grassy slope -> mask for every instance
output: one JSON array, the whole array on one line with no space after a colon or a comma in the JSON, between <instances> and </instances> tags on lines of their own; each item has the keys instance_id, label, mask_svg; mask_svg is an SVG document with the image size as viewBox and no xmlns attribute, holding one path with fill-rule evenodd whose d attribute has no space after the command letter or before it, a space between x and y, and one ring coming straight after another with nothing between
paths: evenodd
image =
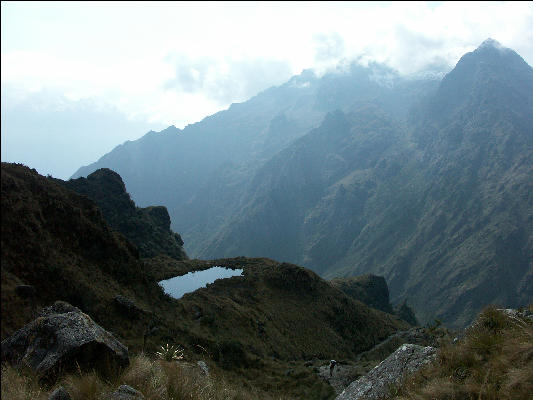
<instances>
[{"instance_id":1,"label":"grassy slope","mask_svg":"<svg viewBox=\"0 0 533 400\"><path fill-rule=\"evenodd\" d=\"M440 349L437 360L429 367L409 378L403 386L394 390L392 397L400 399L433 400L455 399L460 400L474 399L521 400L530 399L533 391L533 322L530 318L510 317L493 307L488 307L480 314L474 325L467 329L465 337L456 344L448 344ZM533 304L528 307L533 312Z\"/></svg>"},{"instance_id":2,"label":"grassy slope","mask_svg":"<svg viewBox=\"0 0 533 400\"><path fill-rule=\"evenodd\" d=\"M327 397L331 394L326 384L320 381L311 369L303 367L303 360L315 357L321 359L346 359L369 348L395 331L405 327L404 323L351 299L312 272L290 264L281 264L271 260L238 258L230 260L199 261L195 260L178 261L161 255L152 259L141 260L135 247L120 234L110 229L93 202L70 191L24 166L2 163L2 338L6 337L31 319L30 303L17 298L14 291L16 284L31 284L37 289L36 308L60 299L68 301L84 310L105 328L111 331L135 353L142 349L144 332L155 325L158 329L153 336L148 337L145 350L151 353L162 343L181 344L188 359L208 359L222 367L229 378L246 385L251 382L272 393L287 391L297 397ZM244 277L223 280L176 300L164 294L156 281L193 270L208 268L213 265L225 265L244 268ZM127 296L146 312L133 316L126 315L113 300L116 294ZM296 375L284 374L289 367L295 370Z\"/></svg>"}]
</instances>

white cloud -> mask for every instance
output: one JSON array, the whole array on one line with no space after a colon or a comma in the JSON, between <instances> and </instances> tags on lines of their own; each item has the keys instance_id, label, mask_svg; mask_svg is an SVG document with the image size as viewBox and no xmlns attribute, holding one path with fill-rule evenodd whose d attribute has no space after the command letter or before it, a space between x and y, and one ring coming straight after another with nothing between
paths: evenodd
<instances>
[{"instance_id":1,"label":"white cloud","mask_svg":"<svg viewBox=\"0 0 533 400\"><path fill-rule=\"evenodd\" d=\"M406 3L354 2L236 3L140 2L126 3L102 2L28 3L2 2L2 49L1 72L2 84L16 88L19 100L32 93L45 90L57 93L72 101L90 99L95 104L113 107L120 113L149 123L185 126L269 87L281 83L304 69L314 67L320 72L343 59L384 62L403 73L413 73L426 68L440 69L444 66L453 66L465 52L471 51L489 36L520 53L531 66L533 62L533 2L482 2Z\"/></svg>"},{"instance_id":2,"label":"white cloud","mask_svg":"<svg viewBox=\"0 0 533 400\"><path fill-rule=\"evenodd\" d=\"M77 3L15 4L2 4L2 81L22 86L30 90L54 88L73 98L101 98L116 105L123 112L166 123L185 120L185 116L204 115L217 103L219 109L246 98L307 68L325 69L344 58L361 57L386 63L404 73L412 73L431 65L454 64L464 52L472 50L487 37L493 37L507 46L515 49L531 62L533 55L532 3L363 3L158 3ZM190 93L205 97L203 101L190 102ZM204 111L192 110L192 104L208 106ZM169 83L180 96L168 96ZM146 98L162 107L146 106Z\"/></svg>"}]
</instances>

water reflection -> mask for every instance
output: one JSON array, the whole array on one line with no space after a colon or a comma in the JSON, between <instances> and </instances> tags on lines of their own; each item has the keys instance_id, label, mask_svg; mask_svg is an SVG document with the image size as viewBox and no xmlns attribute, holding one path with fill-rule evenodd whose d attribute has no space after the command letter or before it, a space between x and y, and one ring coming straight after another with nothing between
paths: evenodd
<instances>
[{"instance_id":1,"label":"water reflection","mask_svg":"<svg viewBox=\"0 0 533 400\"><path fill-rule=\"evenodd\" d=\"M186 275L180 276L165 280L160 281L159 283L163 288L165 292L174 298L178 299L182 297L184 294L192 292L213 282L218 279L229 278L229 277L242 275L243 269L237 269L234 270L218 266L214 266L206 270L187 273Z\"/></svg>"}]
</instances>

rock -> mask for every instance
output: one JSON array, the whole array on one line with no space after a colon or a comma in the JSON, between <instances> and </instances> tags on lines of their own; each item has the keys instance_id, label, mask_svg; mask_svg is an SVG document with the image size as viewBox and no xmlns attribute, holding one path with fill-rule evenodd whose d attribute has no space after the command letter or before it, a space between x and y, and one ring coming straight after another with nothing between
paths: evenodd
<instances>
[{"instance_id":1,"label":"rock","mask_svg":"<svg viewBox=\"0 0 533 400\"><path fill-rule=\"evenodd\" d=\"M122 385L106 399L108 400L139 400L144 399L143 394L130 386L126 385Z\"/></svg>"},{"instance_id":2,"label":"rock","mask_svg":"<svg viewBox=\"0 0 533 400\"><path fill-rule=\"evenodd\" d=\"M429 363L436 357L436 349L432 347L426 347L410 344L404 344L372 370L366 375L351 383L335 400L357 400L362 398L369 399L376 399L385 397L389 394L390 386L400 384L404 374L409 374L418 371L420 368Z\"/></svg>"},{"instance_id":3,"label":"rock","mask_svg":"<svg viewBox=\"0 0 533 400\"><path fill-rule=\"evenodd\" d=\"M306 361L304 364L304 366L308 367L312 367L313 365L313 361Z\"/></svg>"},{"instance_id":4,"label":"rock","mask_svg":"<svg viewBox=\"0 0 533 400\"><path fill-rule=\"evenodd\" d=\"M356 365L350 365L337 363L333 371L332 375L330 375L330 367L329 362L325 365L321 365L317 370L318 376L329 384L334 390L338 396L349 384L362 375L365 371L363 372L361 367Z\"/></svg>"},{"instance_id":5,"label":"rock","mask_svg":"<svg viewBox=\"0 0 533 400\"><path fill-rule=\"evenodd\" d=\"M66 302L62 301L56 301L52 306L46 307L42 309L39 313L38 317L46 317L55 314L62 314L70 312L76 312L81 313L82 311L78 308Z\"/></svg>"},{"instance_id":6,"label":"rock","mask_svg":"<svg viewBox=\"0 0 533 400\"><path fill-rule=\"evenodd\" d=\"M61 386L52 392L48 399L49 400L71 400L71 397L66 389L62 386Z\"/></svg>"},{"instance_id":7,"label":"rock","mask_svg":"<svg viewBox=\"0 0 533 400\"><path fill-rule=\"evenodd\" d=\"M73 370L79 367L83 370L97 370L105 373L108 368L124 367L129 364L128 349L123 345L111 334L94 322L89 316L70 304L63 302L56 302L53 306L43 309L37 318L3 341L1 345L1 357L3 362L7 361L14 364L23 364L28 366L41 378L53 378L65 371Z\"/></svg>"},{"instance_id":8,"label":"rock","mask_svg":"<svg viewBox=\"0 0 533 400\"><path fill-rule=\"evenodd\" d=\"M207 365L204 361L197 361L197 365L198 365L205 375L209 375L209 369Z\"/></svg>"},{"instance_id":9,"label":"rock","mask_svg":"<svg viewBox=\"0 0 533 400\"><path fill-rule=\"evenodd\" d=\"M498 309L502 312L507 316L511 318L521 318L533 320L533 313L526 309L521 310L513 309Z\"/></svg>"},{"instance_id":10,"label":"rock","mask_svg":"<svg viewBox=\"0 0 533 400\"><path fill-rule=\"evenodd\" d=\"M403 303L396 308L394 309L394 313L401 319L407 322L411 325L415 326L419 325L419 323L416 317L414 312L411 307L409 307L406 300L404 300Z\"/></svg>"},{"instance_id":11,"label":"rock","mask_svg":"<svg viewBox=\"0 0 533 400\"><path fill-rule=\"evenodd\" d=\"M136 316L141 314L145 311L139 307L130 299L124 296L120 295L116 295L114 298L115 303L124 311L130 316Z\"/></svg>"}]
</instances>

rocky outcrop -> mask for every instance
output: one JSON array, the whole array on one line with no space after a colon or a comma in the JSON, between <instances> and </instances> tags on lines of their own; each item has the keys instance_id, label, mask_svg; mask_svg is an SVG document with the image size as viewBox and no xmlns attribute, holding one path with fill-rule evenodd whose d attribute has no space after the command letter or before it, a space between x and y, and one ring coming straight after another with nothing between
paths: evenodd
<instances>
[{"instance_id":1,"label":"rocky outcrop","mask_svg":"<svg viewBox=\"0 0 533 400\"><path fill-rule=\"evenodd\" d=\"M22 328L10 337L3 341L1 345L2 361L26 365L42 378L54 377L61 373L78 367L83 370L96 370L105 372L107 368L124 367L129 364L128 349L123 345L111 334L94 322L89 316L70 304L58 301L52 306L42 310L39 317Z\"/></svg>"},{"instance_id":2,"label":"rocky outcrop","mask_svg":"<svg viewBox=\"0 0 533 400\"><path fill-rule=\"evenodd\" d=\"M114 297L114 301L117 306L126 314L131 317L137 317L143 314L148 312L139 307L133 300L119 294Z\"/></svg>"},{"instance_id":3,"label":"rocky outcrop","mask_svg":"<svg viewBox=\"0 0 533 400\"><path fill-rule=\"evenodd\" d=\"M388 313L392 314L393 310L389 300L389 292L387 284L383 277L370 274L360 276L347 278L336 278L331 280L331 284L342 291L349 296L369 306Z\"/></svg>"},{"instance_id":4,"label":"rocky outcrop","mask_svg":"<svg viewBox=\"0 0 533 400\"><path fill-rule=\"evenodd\" d=\"M376 399L385 397L389 394L390 386L400 384L405 374L413 373L432 361L436 356L436 349L432 347L426 347L410 344L404 344L366 375L351 383L335 400L357 400L362 398L369 399Z\"/></svg>"},{"instance_id":5,"label":"rocky outcrop","mask_svg":"<svg viewBox=\"0 0 533 400\"><path fill-rule=\"evenodd\" d=\"M414 312L411 307L409 307L406 300L405 300L399 306L395 307L394 312L398 317L412 325L415 326L419 325L418 321Z\"/></svg>"},{"instance_id":6,"label":"rocky outcrop","mask_svg":"<svg viewBox=\"0 0 533 400\"><path fill-rule=\"evenodd\" d=\"M86 178L72 179L68 181L54 180L58 183L74 191L87 197L96 203L101 210L104 217L111 227L123 234L127 239L137 246L142 257L153 257L160 254L164 254L177 260L188 259L183 247L183 241L180 235L172 231L170 227L171 221L167 208L163 206L154 206L143 208L136 207L130 196L120 175L110 169L102 168L92 173Z\"/></svg>"}]
</instances>

